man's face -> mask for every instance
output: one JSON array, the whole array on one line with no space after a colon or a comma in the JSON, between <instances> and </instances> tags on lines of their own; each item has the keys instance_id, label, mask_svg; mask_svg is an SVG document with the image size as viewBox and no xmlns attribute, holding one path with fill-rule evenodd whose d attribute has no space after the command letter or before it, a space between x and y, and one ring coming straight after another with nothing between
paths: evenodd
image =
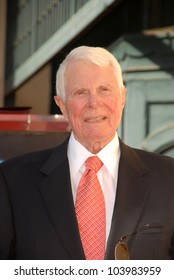
<instances>
[{"instance_id":1,"label":"man's face","mask_svg":"<svg viewBox=\"0 0 174 280\"><path fill-rule=\"evenodd\" d=\"M102 68L92 63L79 60L72 63L67 69L65 75L65 103L62 102L59 97L56 97L56 101L70 125L75 137L81 144L87 148L96 143L100 143L102 148L109 142L112 140L119 125L125 101L125 89L121 90L117 82L115 74L111 66L103 67Z\"/></svg>"}]
</instances>

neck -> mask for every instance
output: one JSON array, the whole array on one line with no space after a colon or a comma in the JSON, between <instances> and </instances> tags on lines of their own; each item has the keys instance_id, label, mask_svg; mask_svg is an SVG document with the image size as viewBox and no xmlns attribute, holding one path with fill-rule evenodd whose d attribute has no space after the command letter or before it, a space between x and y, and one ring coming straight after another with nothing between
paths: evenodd
<instances>
[{"instance_id":1,"label":"neck","mask_svg":"<svg viewBox=\"0 0 174 280\"><path fill-rule=\"evenodd\" d=\"M85 145L85 148L93 154L97 154L101 150L108 144L106 142L105 144L98 142L94 143L90 143Z\"/></svg>"},{"instance_id":2,"label":"neck","mask_svg":"<svg viewBox=\"0 0 174 280\"><path fill-rule=\"evenodd\" d=\"M102 139L100 140L96 139L92 141L93 140L89 139L90 141L83 140L85 141L82 140L84 139L79 139L75 134L73 134L75 139L90 152L90 153L95 154L99 153L108 143L112 141L115 136L115 134L110 137L110 138L106 140L107 139Z\"/></svg>"},{"instance_id":3,"label":"neck","mask_svg":"<svg viewBox=\"0 0 174 280\"><path fill-rule=\"evenodd\" d=\"M115 137L113 136L112 138L107 140L108 141L99 141L91 142L93 141L89 142L80 142L87 150L93 154L97 154L98 153Z\"/></svg>"}]
</instances>

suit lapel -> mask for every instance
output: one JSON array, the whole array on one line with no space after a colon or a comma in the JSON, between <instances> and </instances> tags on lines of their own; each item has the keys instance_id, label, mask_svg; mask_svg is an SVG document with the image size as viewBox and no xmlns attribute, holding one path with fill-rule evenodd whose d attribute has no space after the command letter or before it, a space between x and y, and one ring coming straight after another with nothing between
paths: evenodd
<instances>
[{"instance_id":1,"label":"suit lapel","mask_svg":"<svg viewBox=\"0 0 174 280\"><path fill-rule=\"evenodd\" d=\"M69 259L85 259L84 255L83 250L80 239L74 207L69 174L69 167L67 155L67 141L66 143L54 150L51 157L41 170L45 174L45 178L39 188L41 192L42 197L44 201L53 224L66 250L69 255Z\"/></svg>"},{"instance_id":2,"label":"suit lapel","mask_svg":"<svg viewBox=\"0 0 174 280\"><path fill-rule=\"evenodd\" d=\"M70 259L85 259L84 253L79 235L72 194L69 173L69 168L67 154L67 140L64 144L54 150L50 158L43 167L41 171L45 176L44 180L39 187L41 194L55 229L65 248ZM121 155L119 167L118 177L117 192L111 227L110 233L109 235L105 257L107 259L114 259L114 252L115 246L120 237L137 228L137 225L143 214L144 206L148 197L148 185L146 181L146 174L148 170L139 158L134 150L125 145L121 142L120 144L121 148Z\"/></svg>"},{"instance_id":3,"label":"suit lapel","mask_svg":"<svg viewBox=\"0 0 174 280\"><path fill-rule=\"evenodd\" d=\"M120 144L121 148L121 155L118 174L118 178L117 191L114 211L112 221L110 233L107 246L106 254L105 259L114 259L114 252L115 246L117 242L122 236L127 234L133 230L137 228L137 225L143 214L143 210L148 196L148 185L146 182L146 174L148 170L143 163L139 158L133 149L132 149L121 142Z\"/></svg>"}]
</instances>

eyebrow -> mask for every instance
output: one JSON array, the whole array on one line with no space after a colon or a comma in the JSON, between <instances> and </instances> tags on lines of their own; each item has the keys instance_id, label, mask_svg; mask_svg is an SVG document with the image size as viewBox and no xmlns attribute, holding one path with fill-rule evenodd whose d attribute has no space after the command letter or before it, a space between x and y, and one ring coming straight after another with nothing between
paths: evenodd
<instances>
[{"instance_id":1,"label":"eyebrow","mask_svg":"<svg viewBox=\"0 0 174 280\"><path fill-rule=\"evenodd\" d=\"M113 89L113 86L112 85L107 83L108 84L105 84L98 86L97 90L98 89L106 88Z\"/></svg>"},{"instance_id":2,"label":"eyebrow","mask_svg":"<svg viewBox=\"0 0 174 280\"><path fill-rule=\"evenodd\" d=\"M98 88L103 87L107 87L112 88L113 86L112 85L107 83L108 84L103 84L98 87Z\"/></svg>"},{"instance_id":3,"label":"eyebrow","mask_svg":"<svg viewBox=\"0 0 174 280\"><path fill-rule=\"evenodd\" d=\"M75 93L79 91L88 90L90 89L87 88L83 87L81 88L77 88L73 89L71 93L73 93L71 94Z\"/></svg>"},{"instance_id":4,"label":"eyebrow","mask_svg":"<svg viewBox=\"0 0 174 280\"><path fill-rule=\"evenodd\" d=\"M101 88L106 87L112 88L114 87L110 84L108 83L104 84L100 84L98 87L97 85L97 88ZM80 90L89 90L89 88L87 87L83 87L79 88L74 88L72 91L72 93Z\"/></svg>"}]
</instances>

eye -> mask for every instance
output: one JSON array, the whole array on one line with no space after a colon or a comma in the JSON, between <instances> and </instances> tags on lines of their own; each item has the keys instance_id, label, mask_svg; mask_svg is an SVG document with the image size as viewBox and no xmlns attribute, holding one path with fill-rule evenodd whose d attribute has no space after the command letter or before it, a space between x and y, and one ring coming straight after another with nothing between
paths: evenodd
<instances>
[{"instance_id":1,"label":"eye","mask_svg":"<svg viewBox=\"0 0 174 280\"><path fill-rule=\"evenodd\" d=\"M78 89L80 90L76 90L73 94L73 96L85 96L88 92L88 90L86 89Z\"/></svg>"},{"instance_id":2,"label":"eye","mask_svg":"<svg viewBox=\"0 0 174 280\"><path fill-rule=\"evenodd\" d=\"M111 89L109 87L105 86L100 86L99 88L99 92L102 94L107 94L111 92Z\"/></svg>"}]
</instances>

